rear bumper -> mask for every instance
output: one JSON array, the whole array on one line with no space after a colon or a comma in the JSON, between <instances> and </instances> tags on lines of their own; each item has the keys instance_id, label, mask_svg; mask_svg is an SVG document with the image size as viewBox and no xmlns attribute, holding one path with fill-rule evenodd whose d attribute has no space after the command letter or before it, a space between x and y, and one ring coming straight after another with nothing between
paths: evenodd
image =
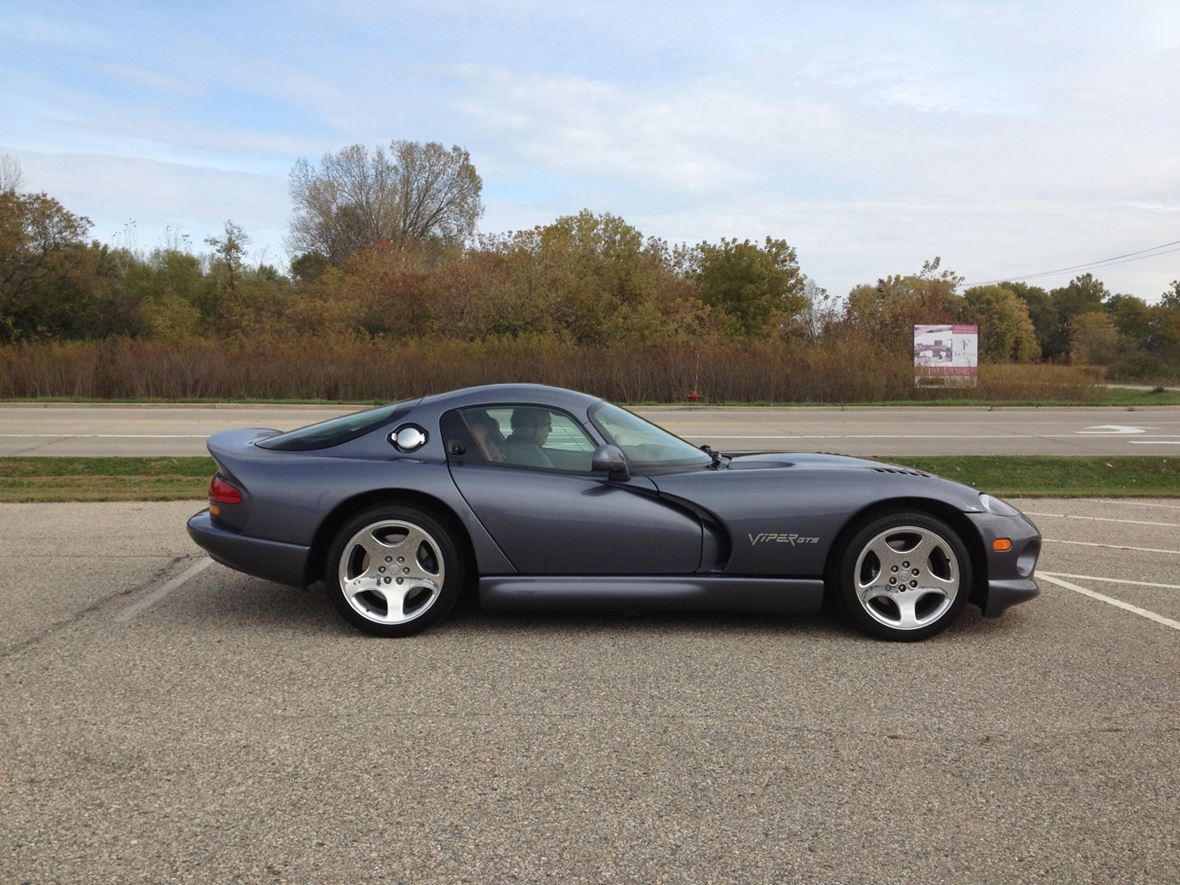
<instances>
[{"instance_id":1,"label":"rear bumper","mask_svg":"<svg viewBox=\"0 0 1180 885\"><path fill-rule=\"evenodd\" d=\"M191 517L186 526L190 537L216 561L231 568L260 578L302 588L308 583L306 575L310 551L308 547L247 536L233 530L215 524L207 509Z\"/></svg>"},{"instance_id":2,"label":"rear bumper","mask_svg":"<svg viewBox=\"0 0 1180 885\"><path fill-rule=\"evenodd\" d=\"M987 580L983 598L978 600L985 616L995 617L1011 606L1029 600L1040 592L1033 575L1041 547L1041 537L1035 526L1022 515L966 514L978 531L982 540L987 564ZM993 550L992 544L998 537L1012 540L1011 550L1001 553Z\"/></svg>"}]
</instances>

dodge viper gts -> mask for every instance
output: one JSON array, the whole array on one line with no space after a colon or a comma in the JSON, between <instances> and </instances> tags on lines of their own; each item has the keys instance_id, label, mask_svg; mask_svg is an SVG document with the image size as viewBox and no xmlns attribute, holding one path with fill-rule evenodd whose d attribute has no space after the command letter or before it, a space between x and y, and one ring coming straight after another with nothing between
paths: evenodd
<instances>
[{"instance_id":1,"label":"dodge viper gts","mask_svg":"<svg viewBox=\"0 0 1180 885\"><path fill-rule=\"evenodd\" d=\"M240 429L214 434L207 443L218 469L209 487L209 507L188 520L189 535L217 561L248 574L301 587L321 580L339 613L359 629L382 636L405 636L424 629L446 615L465 588L473 587L485 609L718 610L807 614L818 611L826 598L871 635L894 640L921 640L946 628L969 602L991 617L1038 593L1033 574L1042 541L1034 525L1004 501L938 476L870 460L817 453L726 453L693 445L624 409L589 394L539 385L489 385L398 402L283 433L272 429Z\"/></svg>"}]
</instances>

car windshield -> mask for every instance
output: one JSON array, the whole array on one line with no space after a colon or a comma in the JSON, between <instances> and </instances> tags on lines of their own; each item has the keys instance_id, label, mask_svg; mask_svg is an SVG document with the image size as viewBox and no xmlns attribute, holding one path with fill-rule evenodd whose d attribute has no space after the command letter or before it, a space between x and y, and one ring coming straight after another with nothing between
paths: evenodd
<instances>
[{"instance_id":1,"label":"car windshield","mask_svg":"<svg viewBox=\"0 0 1180 885\"><path fill-rule=\"evenodd\" d=\"M707 466L712 463L712 458L701 450L684 440L624 409L604 401L592 407L589 413L591 421L608 441L623 450L631 470L642 473L663 472L686 468Z\"/></svg>"},{"instance_id":2,"label":"car windshield","mask_svg":"<svg viewBox=\"0 0 1180 885\"><path fill-rule=\"evenodd\" d=\"M408 400L354 413L303 427L259 441L256 445L263 448L287 451L304 451L330 447L353 439L409 413L419 400Z\"/></svg>"}]
</instances>

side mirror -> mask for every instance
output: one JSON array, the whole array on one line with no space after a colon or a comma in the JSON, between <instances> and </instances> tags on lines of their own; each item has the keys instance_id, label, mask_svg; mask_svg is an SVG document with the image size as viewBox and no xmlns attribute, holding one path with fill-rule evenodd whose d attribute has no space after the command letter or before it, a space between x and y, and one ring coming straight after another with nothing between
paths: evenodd
<instances>
[{"instance_id":1,"label":"side mirror","mask_svg":"<svg viewBox=\"0 0 1180 885\"><path fill-rule=\"evenodd\" d=\"M630 479L630 474L625 455L619 447L612 445L601 445L593 453L591 466L593 471L607 473L609 479L623 481Z\"/></svg>"}]
</instances>

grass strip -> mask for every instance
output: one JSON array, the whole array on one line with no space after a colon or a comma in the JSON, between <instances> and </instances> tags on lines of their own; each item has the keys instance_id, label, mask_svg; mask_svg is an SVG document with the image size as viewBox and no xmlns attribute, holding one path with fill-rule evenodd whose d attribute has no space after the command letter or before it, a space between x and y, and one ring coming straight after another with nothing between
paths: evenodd
<instances>
[{"instance_id":1,"label":"grass strip","mask_svg":"<svg viewBox=\"0 0 1180 885\"><path fill-rule=\"evenodd\" d=\"M1000 496L1109 497L1117 496L1180 497L1180 457L1152 456L901 456L880 459L937 474Z\"/></svg>"},{"instance_id":2,"label":"grass strip","mask_svg":"<svg viewBox=\"0 0 1180 885\"><path fill-rule=\"evenodd\" d=\"M933 473L1003 496L1102 497L1121 496L1180 497L1180 457L1138 456L971 456L905 456L880 459ZM210 457L162 458L78 458L58 457L0 458L0 502L22 502L195 500L205 498L209 479L216 469Z\"/></svg>"},{"instance_id":3,"label":"grass strip","mask_svg":"<svg viewBox=\"0 0 1180 885\"><path fill-rule=\"evenodd\" d=\"M119 457L48 457L20 458L0 458L0 502L138 501L200 499L206 497L209 480L215 471L214 461L208 457L159 458Z\"/></svg>"}]
</instances>

